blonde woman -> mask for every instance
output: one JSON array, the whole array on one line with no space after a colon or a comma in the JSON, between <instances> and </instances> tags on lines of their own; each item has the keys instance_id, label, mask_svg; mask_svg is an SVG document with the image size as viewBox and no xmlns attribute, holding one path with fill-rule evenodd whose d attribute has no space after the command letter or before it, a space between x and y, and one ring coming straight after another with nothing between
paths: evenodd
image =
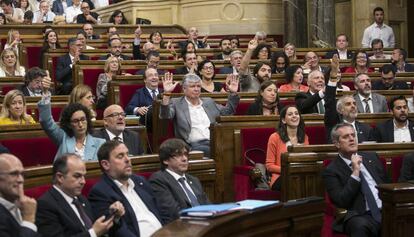
<instances>
[{"instance_id":1,"label":"blonde woman","mask_svg":"<svg viewBox=\"0 0 414 237\"><path fill-rule=\"evenodd\" d=\"M2 108L0 114L0 125L4 125L25 124L32 124L36 123L32 117L26 113L26 102L24 96L22 92L18 90L10 90L5 96L3 102Z\"/></svg>"},{"instance_id":2,"label":"blonde woman","mask_svg":"<svg viewBox=\"0 0 414 237\"><path fill-rule=\"evenodd\" d=\"M290 62L292 62L292 61L297 59L296 54L296 48L294 44L290 43L286 43L285 47L284 45L284 51L285 53L288 57Z\"/></svg>"},{"instance_id":3,"label":"blonde woman","mask_svg":"<svg viewBox=\"0 0 414 237\"><path fill-rule=\"evenodd\" d=\"M90 87L86 85L82 84L81 84L79 85L78 85L74 88L73 89L70 95L69 102L69 104L76 103L78 103L84 106L89 109L91 115L91 119L96 121L96 113L93 108L94 104L95 97L92 93L92 91Z\"/></svg>"},{"instance_id":4,"label":"blonde woman","mask_svg":"<svg viewBox=\"0 0 414 237\"><path fill-rule=\"evenodd\" d=\"M97 84L96 88L97 102L97 108L103 109L106 108L107 104L107 86L109 81L111 81L114 75L120 75L122 74L121 69L121 62L117 57L111 56L106 60L104 68L104 72L99 75Z\"/></svg>"},{"instance_id":5,"label":"blonde woman","mask_svg":"<svg viewBox=\"0 0 414 237\"><path fill-rule=\"evenodd\" d=\"M13 50L13 49L9 48L3 50L0 56L0 77L19 76L25 76L25 69L22 65L21 67L19 62L17 53Z\"/></svg>"},{"instance_id":6,"label":"blonde woman","mask_svg":"<svg viewBox=\"0 0 414 237\"><path fill-rule=\"evenodd\" d=\"M21 37L20 39L20 34L18 30L17 30L12 29L8 31L8 35L6 45L5 43L4 49L10 49L8 48L15 50L18 55L19 50L19 46L22 42Z\"/></svg>"}]
</instances>

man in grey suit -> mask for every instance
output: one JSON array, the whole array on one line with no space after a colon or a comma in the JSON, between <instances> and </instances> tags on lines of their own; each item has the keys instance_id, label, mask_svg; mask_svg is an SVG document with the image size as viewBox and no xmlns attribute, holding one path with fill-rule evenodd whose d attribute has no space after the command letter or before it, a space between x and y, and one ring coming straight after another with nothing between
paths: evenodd
<instances>
[{"instance_id":1,"label":"man in grey suit","mask_svg":"<svg viewBox=\"0 0 414 237\"><path fill-rule=\"evenodd\" d=\"M124 111L121 106L115 104L110 106L105 109L103 114L104 118L104 127L95 133L94 132L94 136L107 140L117 140L124 143L127 147L130 155L142 155L144 152L138 133L136 132L125 129L126 124L125 119L126 115Z\"/></svg>"},{"instance_id":2,"label":"man in grey suit","mask_svg":"<svg viewBox=\"0 0 414 237\"><path fill-rule=\"evenodd\" d=\"M164 90L160 110L160 119L173 119L175 136L182 139L190 145L192 150L196 150L203 151L206 157L210 157L210 124L215 122L217 117L221 115L232 115L235 111L240 99L237 93L239 82L238 77L230 73L227 77L227 88L229 92L228 101L225 107L216 103L213 99L206 97L200 98L201 90L201 81L200 77L194 74L188 74L184 76L182 87L183 87L184 96L177 98L170 99L171 93L179 82L173 82L173 77L171 73L166 73L163 79L163 86Z\"/></svg>"},{"instance_id":3,"label":"man in grey suit","mask_svg":"<svg viewBox=\"0 0 414 237\"><path fill-rule=\"evenodd\" d=\"M161 166L161 170L153 174L149 180L161 212L161 217L166 224L178 218L180 210L199 205L208 204L209 200L203 190L200 181L195 177L187 174L189 159L188 153L190 148L183 140L174 138L165 141L160 145L159 155Z\"/></svg>"},{"instance_id":4,"label":"man in grey suit","mask_svg":"<svg viewBox=\"0 0 414 237\"><path fill-rule=\"evenodd\" d=\"M379 113L388 111L387 102L385 97L379 94L371 92L371 79L366 73L361 73L356 75L354 79L354 86L357 91L357 93L353 96L357 104L358 113Z\"/></svg>"}]
</instances>

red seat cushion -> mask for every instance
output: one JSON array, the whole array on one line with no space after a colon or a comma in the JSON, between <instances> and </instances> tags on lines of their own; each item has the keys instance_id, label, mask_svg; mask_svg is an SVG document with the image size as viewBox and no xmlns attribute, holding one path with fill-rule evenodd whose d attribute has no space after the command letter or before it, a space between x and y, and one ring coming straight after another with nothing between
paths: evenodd
<instances>
[{"instance_id":1,"label":"red seat cushion","mask_svg":"<svg viewBox=\"0 0 414 237\"><path fill-rule=\"evenodd\" d=\"M83 69L83 76L84 74L83 80L83 84L88 85L91 89L93 94L96 95L96 87L99 75L99 74L104 73L104 70L102 69Z\"/></svg>"},{"instance_id":2,"label":"red seat cushion","mask_svg":"<svg viewBox=\"0 0 414 237\"><path fill-rule=\"evenodd\" d=\"M40 62L40 58L41 46L28 46L26 47L27 53L27 60L28 68L29 68L36 67L34 66L40 67L42 62Z\"/></svg>"},{"instance_id":3,"label":"red seat cushion","mask_svg":"<svg viewBox=\"0 0 414 237\"><path fill-rule=\"evenodd\" d=\"M265 164L267 146L268 140L271 134L277 130L274 128L246 128L240 130L242 154L245 159L246 152L250 159L251 159L255 162ZM250 162L245 161L245 165L251 165Z\"/></svg>"},{"instance_id":4,"label":"red seat cushion","mask_svg":"<svg viewBox=\"0 0 414 237\"><path fill-rule=\"evenodd\" d=\"M120 104L119 105L124 108L126 107L137 89L144 87L144 84L139 84L131 85L129 84L125 85L121 84L120 86L119 84L119 93L120 97L119 100Z\"/></svg>"},{"instance_id":5,"label":"red seat cushion","mask_svg":"<svg viewBox=\"0 0 414 237\"><path fill-rule=\"evenodd\" d=\"M237 107L235 112L234 115L246 115L248 109L251 104L250 102L240 102Z\"/></svg>"},{"instance_id":6,"label":"red seat cushion","mask_svg":"<svg viewBox=\"0 0 414 237\"><path fill-rule=\"evenodd\" d=\"M52 184L45 184L36 187L28 188L24 190L25 195L36 199L43 195L45 192L51 188Z\"/></svg>"},{"instance_id":7,"label":"red seat cushion","mask_svg":"<svg viewBox=\"0 0 414 237\"><path fill-rule=\"evenodd\" d=\"M326 131L325 126L318 126L312 125L314 126L306 126L305 129L305 133L308 135L309 139L309 144L311 145L322 144L326 144Z\"/></svg>"}]
</instances>

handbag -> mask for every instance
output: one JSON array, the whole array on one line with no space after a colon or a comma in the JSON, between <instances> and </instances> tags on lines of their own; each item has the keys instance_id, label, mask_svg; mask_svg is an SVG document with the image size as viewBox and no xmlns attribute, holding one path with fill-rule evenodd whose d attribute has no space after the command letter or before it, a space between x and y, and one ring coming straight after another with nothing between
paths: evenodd
<instances>
[{"instance_id":1,"label":"handbag","mask_svg":"<svg viewBox=\"0 0 414 237\"><path fill-rule=\"evenodd\" d=\"M270 180L269 175L266 169L265 164L255 162L249 157L249 153L254 152L259 152L265 155L265 151L259 148L251 148L246 151L244 155L247 161L248 161L255 167L249 171L249 176L251 180L254 184L256 188L256 190L270 190L270 184L269 186Z\"/></svg>"}]
</instances>

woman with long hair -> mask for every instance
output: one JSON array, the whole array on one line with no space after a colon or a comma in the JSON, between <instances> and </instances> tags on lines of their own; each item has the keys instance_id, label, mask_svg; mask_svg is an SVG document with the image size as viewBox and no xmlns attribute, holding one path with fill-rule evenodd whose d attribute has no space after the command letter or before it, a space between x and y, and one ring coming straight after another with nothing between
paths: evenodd
<instances>
[{"instance_id":1,"label":"woman with long hair","mask_svg":"<svg viewBox=\"0 0 414 237\"><path fill-rule=\"evenodd\" d=\"M40 52L40 64L43 69L47 68L46 67L44 60L44 54L48 52L50 50L60 49L61 47L59 43L59 40L57 32L53 30L48 30L45 34L44 38L43 45Z\"/></svg>"},{"instance_id":2,"label":"woman with long hair","mask_svg":"<svg viewBox=\"0 0 414 237\"><path fill-rule=\"evenodd\" d=\"M283 50L284 52L288 57L290 61L291 63L292 61L297 59L296 52L296 48L294 44L290 43L286 43Z\"/></svg>"},{"instance_id":3,"label":"woman with long hair","mask_svg":"<svg viewBox=\"0 0 414 237\"><path fill-rule=\"evenodd\" d=\"M207 92L211 93L220 92L226 92L223 87L222 83L214 81L215 73L215 65L212 61L208 60L203 60L202 62L198 64L198 72L197 72L202 80L201 81L202 85L201 92Z\"/></svg>"},{"instance_id":4,"label":"woman with long hair","mask_svg":"<svg viewBox=\"0 0 414 237\"><path fill-rule=\"evenodd\" d=\"M301 66L299 65L294 65L287 68L285 74L287 83L283 85L279 88L279 92L306 92L309 90L309 86L303 85L303 70Z\"/></svg>"},{"instance_id":5,"label":"woman with long hair","mask_svg":"<svg viewBox=\"0 0 414 237\"><path fill-rule=\"evenodd\" d=\"M11 90L4 96L2 108L0 114L0 125L26 124L32 124L36 123L32 117L32 116L26 113L26 103L25 98L22 92L18 90Z\"/></svg>"},{"instance_id":6,"label":"woman with long hair","mask_svg":"<svg viewBox=\"0 0 414 237\"><path fill-rule=\"evenodd\" d=\"M69 104L74 103L79 103L84 106L90 111L91 119L92 120L96 120L96 112L95 112L93 107L95 103L95 101L94 103L95 97L92 93L92 91L90 87L86 85L82 84L78 84L80 85L75 86L72 91L69 98Z\"/></svg>"},{"instance_id":7,"label":"woman with long hair","mask_svg":"<svg viewBox=\"0 0 414 237\"><path fill-rule=\"evenodd\" d=\"M121 10L115 10L112 15L111 15L109 19L109 23L113 23L114 25L127 24L128 24L128 22L124 14Z\"/></svg>"},{"instance_id":8,"label":"woman with long hair","mask_svg":"<svg viewBox=\"0 0 414 237\"><path fill-rule=\"evenodd\" d=\"M161 32L157 31L155 31L151 33L149 37L150 42L155 46L156 50L158 50L162 48L165 48L164 44L164 40Z\"/></svg>"},{"instance_id":9,"label":"woman with long hair","mask_svg":"<svg viewBox=\"0 0 414 237\"><path fill-rule=\"evenodd\" d=\"M0 62L0 77L19 76L25 76L25 69L22 65L21 67L20 64L17 52L10 48L3 50L0 57L1 57Z\"/></svg>"},{"instance_id":10,"label":"woman with long hair","mask_svg":"<svg viewBox=\"0 0 414 237\"><path fill-rule=\"evenodd\" d=\"M111 56L106 60L104 68L104 73L101 73L98 78L96 89L97 101L97 106L95 106L99 109L103 109L107 107L107 100L108 86L107 88L108 82L112 80L113 76L122 74L121 69L121 62L117 57Z\"/></svg>"},{"instance_id":11,"label":"woman with long hair","mask_svg":"<svg viewBox=\"0 0 414 237\"><path fill-rule=\"evenodd\" d=\"M12 49L17 52L17 56L19 51L19 46L22 42L21 37L20 39L20 34L18 30L16 30L12 29L8 31L8 35L6 43L4 47L4 49Z\"/></svg>"},{"instance_id":12,"label":"woman with long hair","mask_svg":"<svg viewBox=\"0 0 414 237\"><path fill-rule=\"evenodd\" d=\"M268 80L261 83L257 98L256 98L255 102L250 105L246 113L248 115L278 115L279 111L281 108L277 91L277 87L275 82L270 80Z\"/></svg>"},{"instance_id":13,"label":"woman with long hair","mask_svg":"<svg viewBox=\"0 0 414 237\"><path fill-rule=\"evenodd\" d=\"M295 105L286 105L280 112L280 117L278 131L274 133L269 137L267 149L266 162L266 168L269 173L271 173L271 184L272 190L280 191L281 185L281 181L280 177L281 171L281 154L287 152L287 147L294 145L302 145L300 144L308 145L309 141L308 137L305 133L305 127L303 119L299 111Z\"/></svg>"},{"instance_id":14,"label":"woman with long hair","mask_svg":"<svg viewBox=\"0 0 414 237\"><path fill-rule=\"evenodd\" d=\"M278 74L281 73L285 73L286 69L286 68L290 66L290 62L288 57L287 56L284 52L279 51L272 54L271 61L272 73Z\"/></svg>"}]
</instances>

